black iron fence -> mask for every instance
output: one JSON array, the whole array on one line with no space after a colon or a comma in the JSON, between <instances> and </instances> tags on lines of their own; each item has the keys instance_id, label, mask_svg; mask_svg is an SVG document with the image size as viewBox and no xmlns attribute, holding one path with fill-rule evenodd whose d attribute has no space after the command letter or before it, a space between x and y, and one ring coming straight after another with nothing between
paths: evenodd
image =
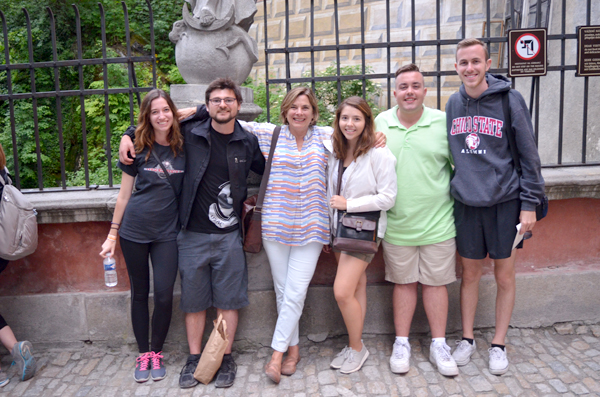
<instances>
[{"instance_id":1,"label":"black iron fence","mask_svg":"<svg viewBox=\"0 0 600 397\"><path fill-rule=\"evenodd\" d=\"M363 83L362 96L366 96L367 80L387 80L387 106L391 108L394 73L392 66L396 61L391 54L393 48L405 48L411 50L413 63L418 63L417 49L423 47L434 47L436 52L435 70L424 70L423 75L434 79L434 86L437 90L437 108L441 109L442 95L442 77L456 75L455 69L443 70L442 57L450 48L453 55L457 43L467 36L467 0L455 0L451 3L462 6L460 34L456 38L446 39L441 37L441 16L442 0L435 0L436 39L420 39L416 33L417 27L416 10L424 3L410 0L411 23L410 36L400 42L392 40L392 30L396 28L391 22L391 1L385 1L385 14L379 17L386 20L385 39L378 42L366 42L365 37L365 3L371 5L377 2L361 0L356 6L355 13L360 13L361 39L359 43L340 44L340 19L338 13L340 7L349 7L347 2L342 6L335 0L332 6L334 25L335 44L325 45L315 45L315 0L310 0L310 46L295 46L290 37L290 15L289 2L285 0L284 45L279 48L269 42L268 18L275 14L270 9L276 1L263 1L264 11L265 70L267 103L270 103L270 86L285 85L288 91L294 84L312 85L313 91L318 82L328 81L337 83L338 105L342 99L342 82L349 80L359 80ZM560 42L560 64L548 65L547 72L560 72L559 92L560 96L558 114L558 149L553 151L553 160L545 161L544 167L599 164L598 159L590 161L587 155L589 100L589 77L577 77L584 80L584 88L580 94L583 98L582 108L568 110L581 112L583 127L581 131L580 161L563 162L563 143L565 104L565 72L577 70L574 60L566 61L565 53L567 45L577 41L577 33L567 33L567 0L558 0L561 8L560 19L560 34L548 34L548 49L554 50L553 42ZM548 27L552 0L530 0L528 8L523 6L523 0L507 0L499 34L494 34L493 24L498 22L491 14L491 0L485 0L485 16L481 40L498 54L498 63L489 72L506 74L508 70L506 63L507 33L509 29L536 27ZM532 114L537 143L540 127L540 77L531 77L529 108ZM334 50L337 74L333 76L317 76L315 65L315 54ZM346 75L341 74L342 63L340 52L358 49L361 53L360 61L361 73ZM369 73L366 52L375 49L384 50L387 55L387 71L383 73ZM291 55L306 53L311 59L307 75L292 78ZM273 63L269 59L276 56L285 58L285 78L272 78ZM591 25L592 0L582 0L581 5L585 7L586 25ZM271 118L269 105L267 119ZM595 8L600 6L596 1Z\"/></svg>"},{"instance_id":2,"label":"black iron fence","mask_svg":"<svg viewBox=\"0 0 600 397\"><path fill-rule=\"evenodd\" d=\"M149 91L156 86L156 63L154 41L153 15L150 0L146 0L149 18L150 55L133 55L128 9L125 2L121 2L125 35L125 52L119 56L108 56L107 45L105 12L102 4L98 3L99 16L101 25L101 58L84 58L83 54L81 17L77 6L73 4L76 47L73 51L76 55L74 59L59 59L59 49L57 45L57 30L54 13L50 8L46 8L50 43L35 43L29 12L23 8L26 24L28 58L27 62L11 63L11 51L7 21L4 13L0 11L2 23L4 58L0 66L0 78L2 82L0 94L0 110L8 112L9 117L5 126L10 126L12 148L4 147L8 157L12 154L11 171L15 184L20 188L22 184L22 170L20 166L25 159L20 159L20 147L31 144L30 139L35 139L35 156L37 189L29 189L28 192L55 190L99 188L97 185L90 185L88 157L88 129L86 123L86 99L92 96L103 96L105 140L105 160L108 171L108 187L113 188L113 154L111 148L111 116L114 109L111 109L111 98L117 95L127 94L129 98L129 122L134 125L134 100L139 107L140 93ZM85 181L85 187L77 186L67 187L67 172L65 164L65 125L68 120L64 120L63 109L65 105L77 108L80 117L81 135L76 139L82 146L75 149L78 153L76 159ZM40 141L40 124L49 125L54 136L50 145L57 145L60 158L60 176L51 181L44 180L45 173L43 167L45 155L44 151L54 149ZM23 121L15 117L15 109L20 101L28 101L31 105L32 131L27 138L20 139L17 133L18 123ZM127 87L110 87L108 67L113 64L125 65L127 69ZM89 66L101 67L102 79L102 88L89 88L84 85L84 69ZM140 87L137 82L135 65L141 63L150 63L152 72L151 86ZM48 69L52 70L54 89L41 91L37 89L39 79ZM78 77L78 86L61 89L61 73L76 73ZM48 45L52 47L52 59L34 59L34 46ZM41 100L46 104L54 102L55 112L50 112L54 119L41 120L38 114ZM13 76L22 72L29 73L29 90L23 88L22 83L16 93ZM78 98L74 103L66 103L67 98Z\"/></svg>"}]
</instances>

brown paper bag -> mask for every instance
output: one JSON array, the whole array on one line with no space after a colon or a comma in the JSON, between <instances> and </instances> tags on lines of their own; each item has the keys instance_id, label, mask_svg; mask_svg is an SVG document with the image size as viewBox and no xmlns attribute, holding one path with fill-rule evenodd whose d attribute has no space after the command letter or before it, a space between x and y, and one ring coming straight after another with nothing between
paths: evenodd
<instances>
[{"instance_id":1,"label":"brown paper bag","mask_svg":"<svg viewBox=\"0 0 600 397\"><path fill-rule=\"evenodd\" d=\"M202 354L194 374L194 378L203 384L207 384L211 382L219 368L222 362L227 345L228 345L227 330L226 322L222 319L222 314L220 314L217 319L213 321L214 327L212 332Z\"/></svg>"}]
</instances>

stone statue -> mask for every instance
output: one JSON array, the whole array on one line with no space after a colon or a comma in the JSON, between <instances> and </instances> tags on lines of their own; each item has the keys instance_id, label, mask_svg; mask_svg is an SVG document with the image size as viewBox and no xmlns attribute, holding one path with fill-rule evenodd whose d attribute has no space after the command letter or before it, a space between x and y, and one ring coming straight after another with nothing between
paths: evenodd
<instances>
[{"instance_id":1,"label":"stone statue","mask_svg":"<svg viewBox=\"0 0 600 397\"><path fill-rule=\"evenodd\" d=\"M175 52L176 62L181 75L188 84L208 84L215 79L221 77L229 77L237 83L242 84L250 73L252 67L258 60L258 50L256 41L249 36L248 32L256 12L255 0L185 0L182 13L183 19L174 23L169 39L176 44ZM191 13L188 7L188 3L191 8Z\"/></svg>"}]
</instances>

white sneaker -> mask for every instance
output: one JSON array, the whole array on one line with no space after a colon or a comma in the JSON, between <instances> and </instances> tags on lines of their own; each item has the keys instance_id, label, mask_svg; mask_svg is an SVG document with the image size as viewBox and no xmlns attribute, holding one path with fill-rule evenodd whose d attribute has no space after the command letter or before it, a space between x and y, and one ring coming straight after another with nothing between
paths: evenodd
<instances>
[{"instance_id":1,"label":"white sneaker","mask_svg":"<svg viewBox=\"0 0 600 397\"><path fill-rule=\"evenodd\" d=\"M450 353L450 347L445 343L437 342L432 342L430 349L430 354L429 359L431 363L435 366L442 375L447 376L458 376L458 369L457 365L455 361Z\"/></svg>"},{"instance_id":2,"label":"white sneaker","mask_svg":"<svg viewBox=\"0 0 600 397\"><path fill-rule=\"evenodd\" d=\"M476 349L476 343L474 339L472 346L468 341L464 340L456 341L457 347L452 354L452 356L458 366L463 366L468 364L471 356L475 353Z\"/></svg>"},{"instance_id":3,"label":"white sneaker","mask_svg":"<svg viewBox=\"0 0 600 397\"><path fill-rule=\"evenodd\" d=\"M396 340L393 346L393 350L392 354L390 358L390 367L392 372L399 374L406 373L409 371L410 365L411 348L409 343L404 343Z\"/></svg>"},{"instance_id":4,"label":"white sneaker","mask_svg":"<svg viewBox=\"0 0 600 397\"><path fill-rule=\"evenodd\" d=\"M497 375L501 375L507 373L509 363L508 362L506 351L498 347L489 348L489 370L491 374Z\"/></svg>"}]
</instances>

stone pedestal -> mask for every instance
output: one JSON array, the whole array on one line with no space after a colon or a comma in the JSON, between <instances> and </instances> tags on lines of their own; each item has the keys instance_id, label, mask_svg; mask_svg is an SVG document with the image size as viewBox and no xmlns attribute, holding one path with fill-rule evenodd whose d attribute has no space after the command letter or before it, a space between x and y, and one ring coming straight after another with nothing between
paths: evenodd
<instances>
[{"instance_id":1,"label":"stone pedestal","mask_svg":"<svg viewBox=\"0 0 600 397\"><path fill-rule=\"evenodd\" d=\"M175 84L170 86L170 95L174 102L178 108L194 107L205 103L205 92L208 85L198 84ZM253 121L257 116L261 114L263 110L257 105L253 103L253 90L246 87L241 87L241 92L243 100L238 119L246 121Z\"/></svg>"}]
</instances>

